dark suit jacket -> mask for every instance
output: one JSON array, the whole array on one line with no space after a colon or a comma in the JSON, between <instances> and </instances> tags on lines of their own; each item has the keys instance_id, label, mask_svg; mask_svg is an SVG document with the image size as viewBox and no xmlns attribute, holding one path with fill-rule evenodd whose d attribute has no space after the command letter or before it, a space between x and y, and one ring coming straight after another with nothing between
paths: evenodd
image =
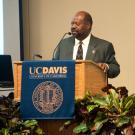
<instances>
[{"instance_id":1,"label":"dark suit jacket","mask_svg":"<svg viewBox=\"0 0 135 135\"><path fill-rule=\"evenodd\" d=\"M109 65L108 76L110 78L116 77L120 72L120 67L115 58L115 52L112 43L109 42L102 39L100 39L91 35L91 37L88 48L86 56L86 60L91 60L97 63L107 63ZM70 37L65 39L60 42L57 48L53 59L56 60L72 60L73 52L73 48L75 43L75 39L74 37Z\"/></svg>"}]
</instances>

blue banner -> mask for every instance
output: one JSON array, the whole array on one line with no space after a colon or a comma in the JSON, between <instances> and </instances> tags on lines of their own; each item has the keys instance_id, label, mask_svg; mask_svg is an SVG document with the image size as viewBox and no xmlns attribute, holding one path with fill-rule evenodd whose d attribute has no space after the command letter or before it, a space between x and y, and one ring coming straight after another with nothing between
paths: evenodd
<instances>
[{"instance_id":1,"label":"blue banner","mask_svg":"<svg viewBox=\"0 0 135 135\"><path fill-rule=\"evenodd\" d=\"M22 63L22 83L21 104L21 108L20 106L21 112L21 117L24 119L72 119L74 116L74 107L75 77L75 62L73 61L27 61Z\"/></svg>"}]
</instances>

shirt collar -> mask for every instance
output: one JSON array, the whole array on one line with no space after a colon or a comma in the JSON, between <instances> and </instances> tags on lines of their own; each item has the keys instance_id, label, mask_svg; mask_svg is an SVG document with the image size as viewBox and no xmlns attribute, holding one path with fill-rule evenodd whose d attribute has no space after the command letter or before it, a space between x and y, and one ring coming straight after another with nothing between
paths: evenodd
<instances>
[{"instance_id":1,"label":"shirt collar","mask_svg":"<svg viewBox=\"0 0 135 135\"><path fill-rule=\"evenodd\" d=\"M82 41L84 45L88 43L89 43L91 37L91 33L83 40ZM79 40L75 38L75 45L78 45L80 41L81 40Z\"/></svg>"}]
</instances>

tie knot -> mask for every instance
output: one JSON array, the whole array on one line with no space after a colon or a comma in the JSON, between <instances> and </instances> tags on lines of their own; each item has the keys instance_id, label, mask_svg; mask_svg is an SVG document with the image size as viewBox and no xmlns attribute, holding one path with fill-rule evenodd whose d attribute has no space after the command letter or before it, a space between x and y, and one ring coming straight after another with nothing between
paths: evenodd
<instances>
[{"instance_id":1,"label":"tie knot","mask_svg":"<svg viewBox=\"0 0 135 135\"><path fill-rule=\"evenodd\" d=\"M82 45L84 43L81 41L79 41L79 45Z\"/></svg>"}]
</instances>

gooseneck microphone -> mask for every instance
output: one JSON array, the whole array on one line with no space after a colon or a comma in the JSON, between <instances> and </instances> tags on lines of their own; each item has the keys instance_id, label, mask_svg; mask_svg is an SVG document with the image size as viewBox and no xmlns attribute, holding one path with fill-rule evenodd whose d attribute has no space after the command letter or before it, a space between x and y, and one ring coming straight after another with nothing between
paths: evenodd
<instances>
[{"instance_id":1,"label":"gooseneck microphone","mask_svg":"<svg viewBox=\"0 0 135 135\"><path fill-rule=\"evenodd\" d=\"M64 34L59 42L55 48L53 52L53 56L52 60L57 60L55 58L55 54L57 49L59 45L62 41L66 35L71 35L73 33L70 32L68 32Z\"/></svg>"},{"instance_id":2,"label":"gooseneck microphone","mask_svg":"<svg viewBox=\"0 0 135 135\"><path fill-rule=\"evenodd\" d=\"M38 58L42 59L42 56L39 54L34 54L33 56L33 60L35 60L35 57L39 57Z\"/></svg>"}]
</instances>

